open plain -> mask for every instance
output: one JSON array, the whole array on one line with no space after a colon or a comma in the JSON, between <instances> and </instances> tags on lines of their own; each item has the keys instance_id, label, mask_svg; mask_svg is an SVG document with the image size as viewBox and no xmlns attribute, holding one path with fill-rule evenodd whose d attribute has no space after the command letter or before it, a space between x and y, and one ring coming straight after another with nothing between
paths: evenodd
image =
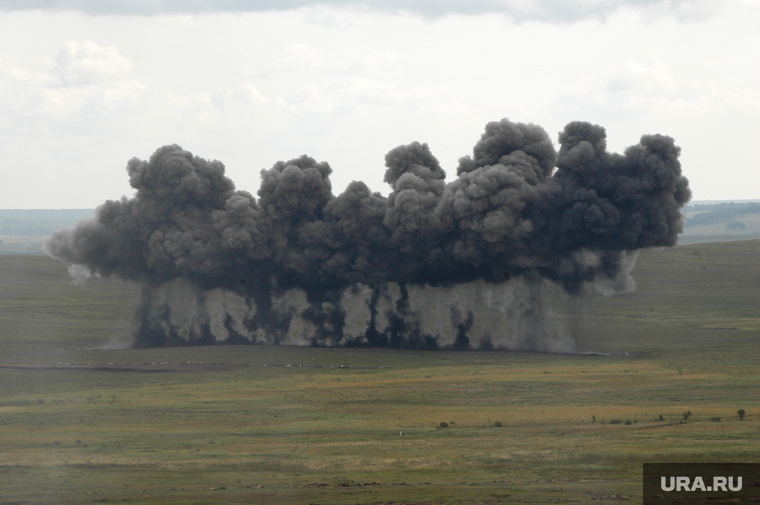
<instances>
[{"instance_id":1,"label":"open plain","mask_svg":"<svg viewBox=\"0 0 760 505\"><path fill-rule=\"evenodd\" d=\"M561 355L498 351L413 351L246 346L125 349L134 286L116 280L90 279L85 286L72 286L64 264L41 256L0 256L0 504L96 503L167 504L267 503L344 504L641 503L643 462L757 462L760 443L760 241L754 240L643 251L633 272L638 288L635 293L580 301L555 296L554 313L586 354Z\"/></svg>"}]
</instances>

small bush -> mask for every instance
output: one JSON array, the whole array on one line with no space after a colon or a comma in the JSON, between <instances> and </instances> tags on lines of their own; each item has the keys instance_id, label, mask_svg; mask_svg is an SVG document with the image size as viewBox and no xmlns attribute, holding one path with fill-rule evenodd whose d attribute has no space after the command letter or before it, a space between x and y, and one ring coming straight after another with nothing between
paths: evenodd
<instances>
[{"instance_id":1,"label":"small bush","mask_svg":"<svg viewBox=\"0 0 760 505\"><path fill-rule=\"evenodd\" d=\"M631 425L633 424L631 420L626 420L625 423L627 425Z\"/></svg>"},{"instance_id":2,"label":"small bush","mask_svg":"<svg viewBox=\"0 0 760 505\"><path fill-rule=\"evenodd\" d=\"M446 428L450 425L449 424L445 422L441 422L439 425L440 428Z\"/></svg>"},{"instance_id":3,"label":"small bush","mask_svg":"<svg viewBox=\"0 0 760 505\"><path fill-rule=\"evenodd\" d=\"M494 427L502 427L503 425L500 421L496 421L494 424Z\"/></svg>"},{"instance_id":4,"label":"small bush","mask_svg":"<svg viewBox=\"0 0 760 505\"><path fill-rule=\"evenodd\" d=\"M613 419L609 421L609 424L622 424L622 420L618 419Z\"/></svg>"},{"instance_id":5,"label":"small bush","mask_svg":"<svg viewBox=\"0 0 760 505\"><path fill-rule=\"evenodd\" d=\"M713 422L719 422L721 421L721 417L712 417L711 420Z\"/></svg>"},{"instance_id":6,"label":"small bush","mask_svg":"<svg viewBox=\"0 0 760 505\"><path fill-rule=\"evenodd\" d=\"M682 414L683 418L684 421L688 421L689 419L692 415L691 410L687 411Z\"/></svg>"},{"instance_id":7,"label":"small bush","mask_svg":"<svg viewBox=\"0 0 760 505\"><path fill-rule=\"evenodd\" d=\"M737 412L738 415L741 421L743 421L744 417L745 417L746 413L744 409L739 409Z\"/></svg>"},{"instance_id":8,"label":"small bush","mask_svg":"<svg viewBox=\"0 0 760 505\"><path fill-rule=\"evenodd\" d=\"M661 415L660 413L659 418L658 420L660 421L664 421L664 418L662 414Z\"/></svg>"}]
</instances>

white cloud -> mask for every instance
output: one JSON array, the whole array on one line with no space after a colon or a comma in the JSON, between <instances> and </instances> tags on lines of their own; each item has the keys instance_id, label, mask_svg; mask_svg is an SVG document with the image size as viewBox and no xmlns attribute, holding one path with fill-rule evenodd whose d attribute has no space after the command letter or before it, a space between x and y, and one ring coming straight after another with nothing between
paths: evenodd
<instances>
[{"instance_id":1,"label":"white cloud","mask_svg":"<svg viewBox=\"0 0 760 505\"><path fill-rule=\"evenodd\" d=\"M277 73L296 73L301 74L305 72L322 73L326 72L344 74L375 74L382 73L395 65L405 62L407 58L400 54L390 51L379 50L375 47L345 48L326 50L310 44L293 44L273 53L267 61L260 62L256 69L248 71L249 75L258 77L267 76Z\"/></svg>"},{"instance_id":2,"label":"white cloud","mask_svg":"<svg viewBox=\"0 0 760 505\"><path fill-rule=\"evenodd\" d=\"M20 10L39 9L82 12L91 15L135 15L148 16L180 14L226 13L288 11L318 6L367 12L397 13L402 12L432 18L455 14L475 15L495 13L503 14L518 21L536 21L565 23L592 18L603 19L624 8L646 10L653 16L667 15L687 20L702 19L712 14L719 2L715 0L448 0L444 1L416 0L258 0L254 2L247 0L178 0L166 1L144 0L5 0L0 10Z\"/></svg>"},{"instance_id":3,"label":"white cloud","mask_svg":"<svg viewBox=\"0 0 760 505\"><path fill-rule=\"evenodd\" d=\"M135 80L121 81L112 84L98 91L95 95L98 99L101 105L107 109L113 109L127 107L133 107L138 105L143 93L147 89L142 84Z\"/></svg>"},{"instance_id":4,"label":"white cloud","mask_svg":"<svg viewBox=\"0 0 760 505\"><path fill-rule=\"evenodd\" d=\"M308 44L294 44L283 50L279 54L275 59L274 68L281 71L288 71L292 70L305 71L310 71L325 70L326 65L324 52Z\"/></svg>"},{"instance_id":5,"label":"white cloud","mask_svg":"<svg viewBox=\"0 0 760 505\"><path fill-rule=\"evenodd\" d=\"M732 1L728 0L687 0L678 2L670 2L664 1L653 3L646 6L642 11L643 18L650 22L663 17L672 17L682 22L705 22L713 18L729 7Z\"/></svg>"},{"instance_id":6,"label":"white cloud","mask_svg":"<svg viewBox=\"0 0 760 505\"><path fill-rule=\"evenodd\" d=\"M383 157L394 146L413 141L427 142L451 177L459 157L470 152L487 122L504 118L543 125L553 139L569 120L587 120L607 127L610 150L620 151L646 133L671 134L683 149L684 169L701 198L748 197L752 183L719 190L715 175L704 168L721 151L710 145L750 145L760 123L760 98L757 91L759 47L760 9L728 0L729 8L705 22L683 23L671 15L649 20L644 10L622 7L606 18L570 23L537 22L519 23L500 15L430 17L320 7L284 12L140 17L33 11L0 13L0 91L0 167L18 167L18 173L50 185L51 203L22 202L12 190L0 194L6 206L80 206L71 195L82 195L92 206L130 191L122 166L132 156L147 158L159 146L175 142L201 156L222 159L239 188L256 192L260 169L304 153L331 163L336 194L352 179L364 180L373 190L385 191ZM735 180L755 180L744 148L720 154L737 174ZM588 9L608 9L628 2L584 3ZM81 179L89 182L86 190L70 186ZM549 4L528 0L523 9Z\"/></svg>"},{"instance_id":7,"label":"white cloud","mask_svg":"<svg viewBox=\"0 0 760 505\"><path fill-rule=\"evenodd\" d=\"M136 80L127 78L131 68L130 62L121 56L117 48L112 46L103 47L92 41L86 40L82 42L69 41L65 43L54 60L40 59L6 58L4 64L0 64L0 97L5 99L0 109L14 116L15 120L8 123L11 128L22 129L34 122L43 122L47 128L57 124L76 124L84 117L91 119L107 116L120 109L132 108L138 105L146 87Z\"/></svg>"},{"instance_id":8,"label":"white cloud","mask_svg":"<svg viewBox=\"0 0 760 505\"><path fill-rule=\"evenodd\" d=\"M674 88L674 80L670 70L666 64L659 59L655 58L644 64L630 60L623 60L611 70L610 74L607 78L606 90L616 95L620 93L631 95L642 94L657 94L666 93Z\"/></svg>"},{"instance_id":9,"label":"white cloud","mask_svg":"<svg viewBox=\"0 0 760 505\"><path fill-rule=\"evenodd\" d=\"M267 100L257 88L251 84L246 82L239 86L228 90L214 92L209 95L209 99L212 104L219 109L224 110L247 108L266 104Z\"/></svg>"},{"instance_id":10,"label":"white cloud","mask_svg":"<svg viewBox=\"0 0 760 505\"><path fill-rule=\"evenodd\" d=\"M398 108L403 116L424 110L426 114L436 115L462 111L463 107L461 103L452 92L442 85L433 83L417 84L413 82L390 82L361 75L347 75L324 85L309 84L296 89L286 95L282 103L294 113L323 115L332 114L360 113L379 109Z\"/></svg>"},{"instance_id":11,"label":"white cloud","mask_svg":"<svg viewBox=\"0 0 760 505\"><path fill-rule=\"evenodd\" d=\"M126 75L131 71L132 67L131 63L121 55L118 49L112 46L103 47L92 41L86 40L81 42L73 41L67 41L58 53L53 74L58 77L63 85L87 85L98 84L105 81L117 79Z\"/></svg>"}]
</instances>

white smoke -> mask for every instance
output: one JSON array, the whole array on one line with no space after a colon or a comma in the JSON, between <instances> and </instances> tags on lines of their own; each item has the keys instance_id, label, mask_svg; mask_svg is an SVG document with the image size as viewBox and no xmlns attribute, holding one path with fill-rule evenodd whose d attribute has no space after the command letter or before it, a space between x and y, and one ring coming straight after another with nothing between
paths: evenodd
<instances>
[{"instance_id":1,"label":"white smoke","mask_svg":"<svg viewBox=\"0 0 760 505\"><path fill-rule=\"evenodd\" d=\"M87 279L91 278L93 275L87 266L78 264L73 264L68 267L68 272L71 278L71 285L82 286L86 283Z\"/></svg>"},{"instance_id":2,"label":"white smoke","mask_svg":"<svg viewBox=\"0 0 760 505\"><path fill-rule=\"evenodd\" d=\"M551 294L549 282L537 277L528 279L521 277L503 284L491 286L483 292L483 297L488 307L504 314L511 329L511 338L505 348L512 350L564 353L576 353L576 344L573 338L553 316L551 306Z\"/></svg>"},{"instance_id":3,"label":"white smoke","mask_svg":"<svg viewBox=\"0 0 760 505\"><path fill-rule=\"evenodd\" d=\"M634 292L636 288L636 284L631 274L635 266L639 254L638 250L624 252L621 256L621 262L619 270L614 278L604 279L601 278L596 280L591 284L594 290L605 298L609 298L613 295Z\"/></svg>"},{"instance_id":4,"label":"white smoke","mask_svg":"<svg viewBox=\"0 0 760 505\"><path fill-rule=\"evenodd\" d=\"M472 313L475 321L466 333L472 348L490 348L507 350L564 353L576 353L576 342L562 324L553 318L551 300L559 291L550 282L537 277L516 277L500 285L478 281L453 287L412 286L408 288L409 310L404 316L406 323L435 338L439 348L453 348L458 334L457 321L452 319L452 306L465 318ZM258 344L279 344L297 346L310 346L316 329L312 322L299 315L310 306L304 292L297 289L288 291L274 300L272 312L290 321L282 335L274 335L261 328L251 328L250 321L257 309L254 303L232 292L220 289L204 291L186 278L179 278L155 288L152 293L149 318L157 323L163 332L189 342L209 333L217 343L226 342L234 333ZM344 335L348 339L363 335L370 319L371 287L360 285L342 293L341 306L346 312ZM382 333L387 332L401 294L400 285L389 283L377 303L376 329ZM631 287L621 280L619 285L605 285L593 288L604 294L616 292L613 288Z\"/></svg>"}]
</instances>

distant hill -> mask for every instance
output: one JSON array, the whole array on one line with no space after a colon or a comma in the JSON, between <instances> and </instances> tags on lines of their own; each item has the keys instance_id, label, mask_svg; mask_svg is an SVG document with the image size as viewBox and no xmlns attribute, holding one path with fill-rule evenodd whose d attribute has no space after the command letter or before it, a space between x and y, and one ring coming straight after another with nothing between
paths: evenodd
<instances>
[{"instance_id":1,"label":"distant hill","mask_svg":"<svg viewBox=\"0 0 760 505\"><path fill-rule=\"evenodd\" d=\"M679 240L679 245L754 239L760 238L760 200L739 200L735 201L693 201L682 209L687 218L684 231ZM71 227L80 219L94 216L95 209L0 209L0 254L42 254L41 246L43 239L57 229Z\"/></svg>"},{"instance_id":2,"label":"distant hill","mask_svg":"<svg viewBox=\"0 0 760 505\"><path fill-rule=\"evenodd\" d=\"M679 240L680 245L699 243L717 242L743 240L760 238L760 200L747 200L743 201L694 201L682 209L687 217L683 234Z\"/></svg>"},{"instance_id":3,"label":"distant hill","mask_svg":"<svg viewBox=\"0 0 760 505\"><path fill-rule=\"evenodd\" d=\"M0 254L42 254L42 241L55 230L72 226L80 219L94 216L95 209L0 209Z\"/></svg>"},{"instance_id":4,"label":"distant hill","mask_svg":"<svg viewBox=\"0 0 760 505\"><path fill-rule=\"evenodd\" d=\"M684 210L692 215L687 219L685 227L695 227L734 221L739 216L749 214L755 214L760 213L760 202L755 202L739 203L732 202L707 205L691 205Z\"/></svg>"},{"instance_id":5,"label":"distant hill","mask_svg":"<svg viewBox=\"0 0 760 505\"><path fill-rule=\"evenodd\" d=\"M73 226L80 219L94 216L94 209L1 209L0 214L0 236L48 236L56 229Z\"/></svg>"}]
</instances>

